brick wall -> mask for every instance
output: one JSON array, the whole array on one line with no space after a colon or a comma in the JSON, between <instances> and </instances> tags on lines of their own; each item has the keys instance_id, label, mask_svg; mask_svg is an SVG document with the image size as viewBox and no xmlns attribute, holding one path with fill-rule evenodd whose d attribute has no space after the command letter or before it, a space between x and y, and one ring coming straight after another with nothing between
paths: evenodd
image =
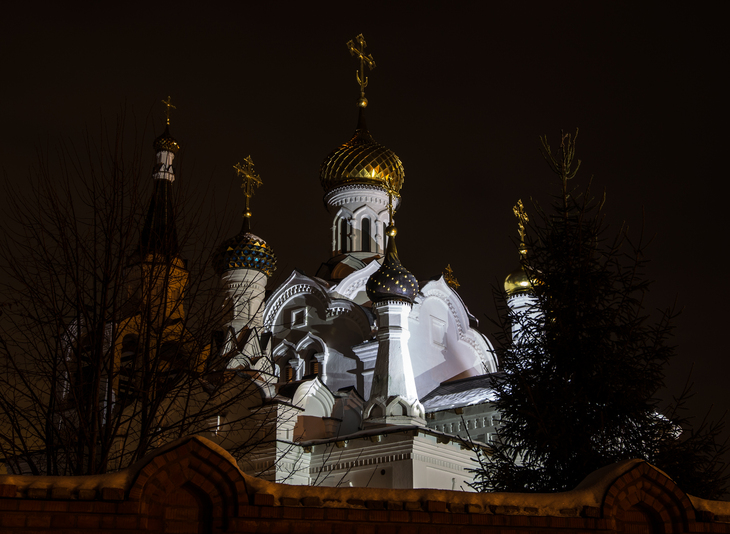
<instances>
[{"instance_id":1,"label":"brick wall","mask_svg":"<svg viewBox=\"0 0 730 534\"><path fill-rule=\"evenodd\" d=\"M688 497L673 481L644 461L633 460L598 471L574 491L560 494L475 494L437 490L393 490L358 488L323 488L275 484L244 475L226 452L203 438L191 437L161 449L124 472L95 477L40 477L0 476L0 533L97 533L168 532L173 533L212 532L310 533L314 534L343 533L494 533L621 532L730 532L730 503L706 501Z\"/></svg>"}]
</instances>

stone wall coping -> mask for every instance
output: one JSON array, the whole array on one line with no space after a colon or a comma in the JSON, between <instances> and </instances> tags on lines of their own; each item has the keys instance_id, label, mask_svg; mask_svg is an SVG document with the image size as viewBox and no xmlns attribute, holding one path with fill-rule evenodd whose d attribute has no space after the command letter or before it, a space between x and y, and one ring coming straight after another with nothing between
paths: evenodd
<instances>
[{"instance_id":1,"label":"stone wall coping","mask_svg":"<svg viewBox=\"0 0 730 534\"><path fill-rule=\"evenodd\" d=\"M270 482L247 475L240 470L235 459L225 450L211 441L198 436L189 436L160 448L128 468L119 472L92 476L67 477L0 475L0 498L121 501L125 499L137 479L149 470L145 466L165 465L164 457L175 456L174 449L193 446L207 457L215 464L228 465L226 478L248 497L249 503L263 506L290 507L294 506L332 508L441 511L534 516L573 517L598 517L606 501L616 490L615 484L632 480L645 473L652 478L667 476L643 460L628 460L604 467L591 474L573 490L558 493L470 493L459 491L428 489L400 489L348 488L300 486ZM723 518L730 517L730 502L708 500L687 496L695 510Z\"/></svg>"},{"instance_id":2,"label":"stone wall coping","mask_svg":"<svg viewBox=\"0 0 730 534\"><path fill-rule=\"evenodd\" d=\"M51 498L68 499L70 495L84 500L100 498L104 495L119 495L119 489L126 493L130 489L140 472L156 458L190 441L197 441L209 449L218 454L238 468L236 460L223 448L211 441L199 436L189 436L164 445L156 449L136 463L121 471L103 474L79 476L45 476L23 475L0 475L0 496L10 497ZM8 495L8 486L15 486L15 495ZM241 476L249 478L242 471Z\"/></svg>"}]
</instances>

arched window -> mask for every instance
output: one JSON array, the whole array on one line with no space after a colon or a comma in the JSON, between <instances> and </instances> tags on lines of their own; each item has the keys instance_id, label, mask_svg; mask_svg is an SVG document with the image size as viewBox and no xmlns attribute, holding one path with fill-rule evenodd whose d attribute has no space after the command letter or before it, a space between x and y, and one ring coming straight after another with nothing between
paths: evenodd
<instances>
[{"instance_id":1,"label":"arched window","mask_svg":"<svg viewBox=\"0 0 730 534\"><path fill-rule=\"evenodd\" d=\"M361 250L364 252L371 252L371 224L369 218L363 218L361 223L362 227L361 234Z\"/></svg>"},{"instance_id":2,"label":"arched window","mask_svg":"<svg viewBox=\"0 0 730 534\"><path fill-rule=\"evenodd\" d=\"M349 225L347 219L343 218L340 221L340 250L342 254L348 252L348 247Z\"/></svg>"}]
</instances>

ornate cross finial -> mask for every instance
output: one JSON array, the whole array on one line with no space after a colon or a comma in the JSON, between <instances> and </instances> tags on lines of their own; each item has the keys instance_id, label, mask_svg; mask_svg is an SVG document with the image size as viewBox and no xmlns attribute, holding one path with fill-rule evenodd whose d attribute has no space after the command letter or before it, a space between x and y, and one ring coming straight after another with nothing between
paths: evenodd
<instances>
[{"instance_id":1,"label":"ornate cross finial","mask_svg":"<svg viewBox=\"0 0 730 534\"><path fill-rule=\"evenodd\" d=\"M454 274L450 264L447 265L443 274L444 278L448 285L454 289L457 289L460 285Z\"/></svg>"},{"instance_id":2,"label":"ornate cross finial","mask_svg":"<svg viewBox=\"0 0 730 534\"><path fill-rule=\"evenodd\" d=\"M524 208L521 198L513 208L513 214L517 217L518 221L518 230L520 237L520 248L519 250L521 255L525 255L527 252L524 241L525 239L525 222L529 222L529 218Z\"/></svg>"},{"instance_id":3,"label":"ornate cross finial","mask_svg":"<svg viewBox=\"0 0 730 534\"><path fill-rule=\"evenodd\" d=\"M171 102L171 97L169 96L168 95L167 100L162 100L162 103L165 104L166 108L166 122L168 126L170 123L170 109L176 109L176 105L175 107Z\"/></svg>"},{"instance_id":4,"label":"ornate cross finial","mask_svg":"<svg viewBox=\"0 0 730 534\"><path fill-rule=\"evenodd\" d=\"M365 65L367 64L370 70L374 69L376 67L372 54L365 55L366 42L363 35L359 34L355 39L348 41L346 44L352 56L358 56L360 60L360 68L359 72L356 72L356 78L361 90L361 97L358 105L365 108L367 105L367 100L365 97L365 88L368 84L368 79L365 75ZM355 40L359 46L359 49L356 45Z\"/></svg>"},{"instance_id":5,"label":"ornate cross finial","mask_svg":"<svg viewBox=\"0 0 730 534\"><path fill-rule=\"evenodd\" d=\"M385 178L388 196L388 203L389 223L387 231L391 237L395 237L397 230L394 225L393 212L393 197L392 180L390 176Z\"/></svg>"},{"instance_id":6,"label":"ornate cross finial","mask_svg":"<svg viewBox=\"0 0 730 534\"><path fill-rule=\"evenodd\" d=\"M233 166L238 176L242 176L243 180L241 187L244 191L244 194L246 198L246 210L243 217L250 218L251 216L249 206L250 198L253 196L255 188L261 185L262 181L254 168L254 164L250 155L244 159L243 166L240 162Z\"/></svg>"}]
</instances>

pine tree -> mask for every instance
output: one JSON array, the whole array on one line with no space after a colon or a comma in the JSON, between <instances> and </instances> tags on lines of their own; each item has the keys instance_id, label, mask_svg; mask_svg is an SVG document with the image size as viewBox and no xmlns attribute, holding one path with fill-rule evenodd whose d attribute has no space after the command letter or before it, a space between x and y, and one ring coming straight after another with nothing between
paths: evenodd
<instances>
[{"instance_id":1,"label":"pine tree","mask_svg":"<svg viewBox=\"0 0 730 534\"><path fill-rule=\"evenodd\" d=\"M593 198L590 185L582 191L571 184L581 163L575 159L575 136L562 135L559 150L554 154L545 137L541 138L543 156L559 180L560 194L555 197L549 212L539 210L530 223L522 266L531 282L532 299L528 310L511 310L502 297L501 373L495 378L496 406L502 413L502 423L491 455L482 456L474 487L482 491L560 491L572 489L593 470L624 459L643 458L669 473L689 493L710 497L721 496L729 479L718 460L727 448L715 442L723 424L704 423L695 433L688 429L688 421L680 415L686 391L669 410L661 411L658 393L664 386L664 369L675 352L671 340L674 312L668 309L655 318L646 312L643 299L650 285L645 275L644 243L632 243L624 226L612 237L603 212L605 197ZM516 341L511 338L515 326L521 331Z\"/></svg>"}]
</instances>

